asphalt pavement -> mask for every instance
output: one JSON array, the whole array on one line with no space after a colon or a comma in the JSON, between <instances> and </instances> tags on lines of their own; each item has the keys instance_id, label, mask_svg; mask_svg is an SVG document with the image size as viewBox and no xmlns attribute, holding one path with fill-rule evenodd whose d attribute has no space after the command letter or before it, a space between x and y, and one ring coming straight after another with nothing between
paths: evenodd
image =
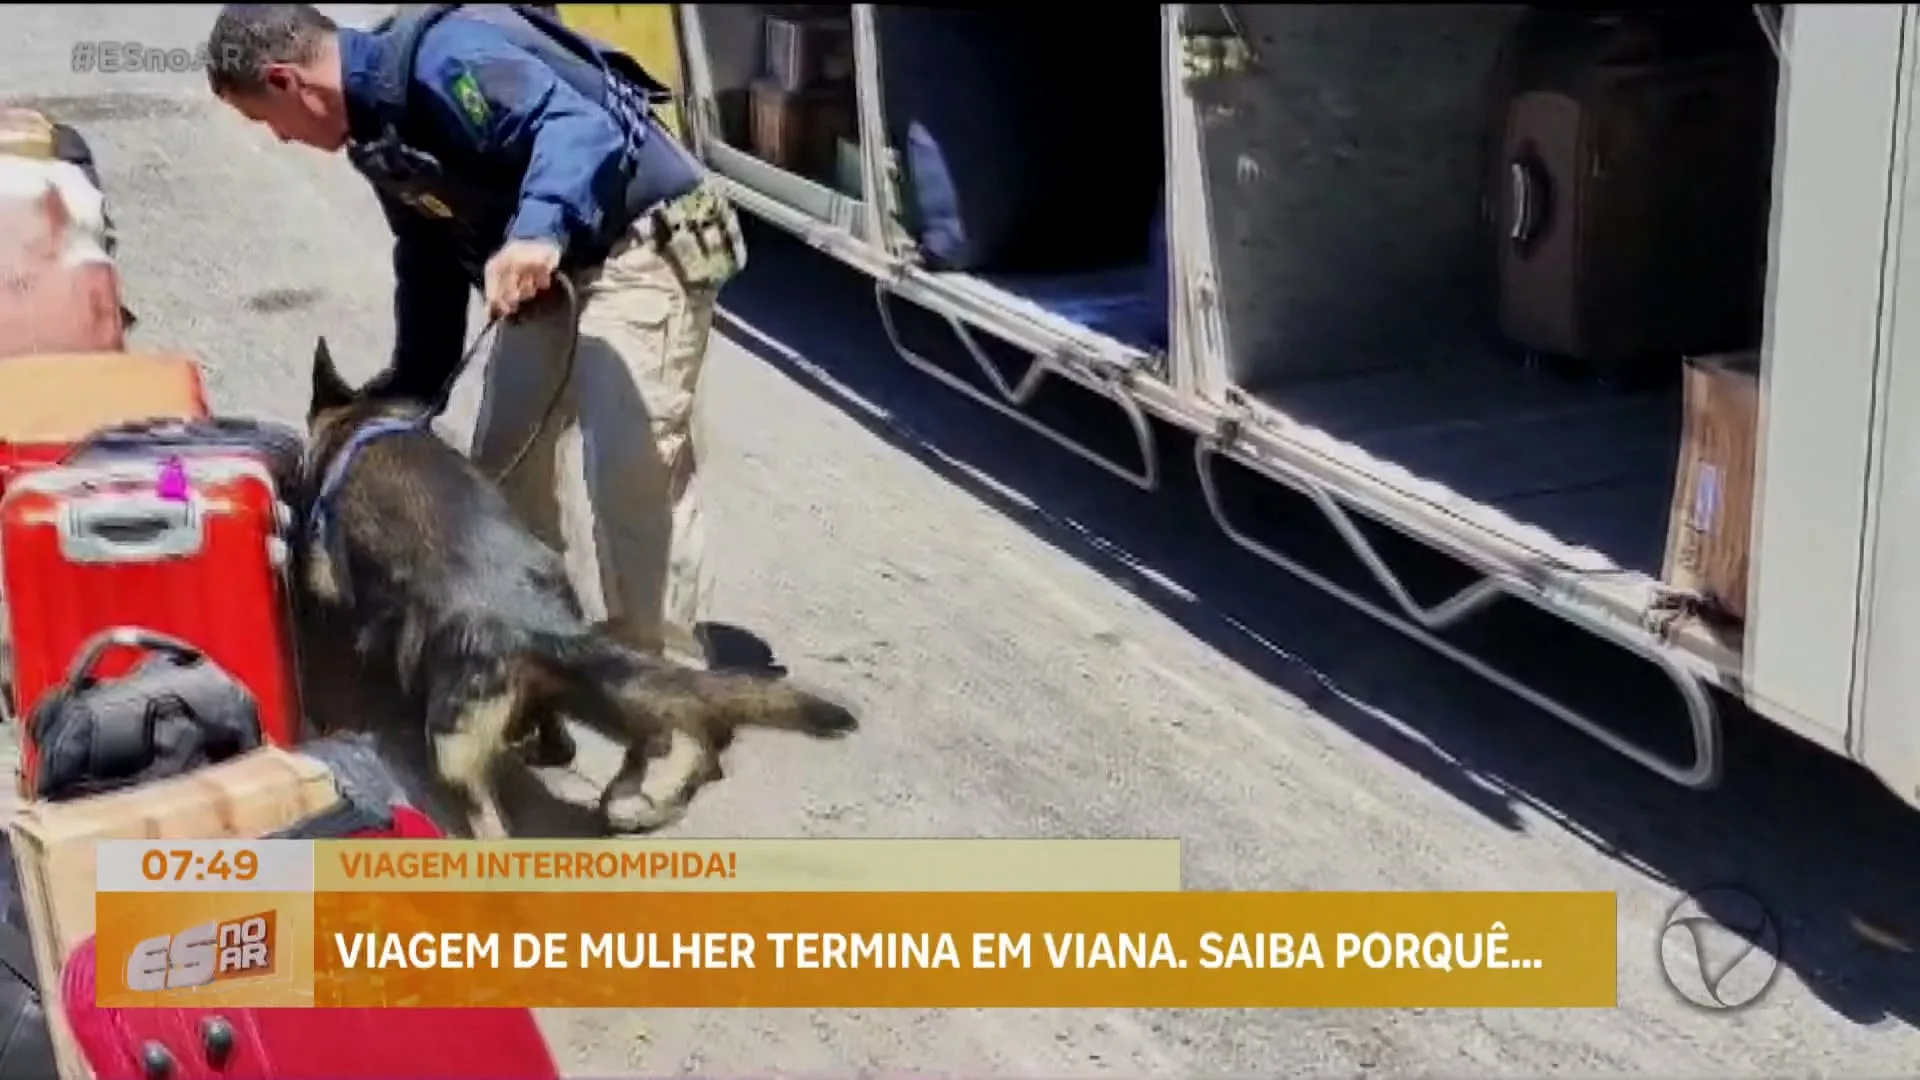
<instances>
[{"instance_id":1,"label":"asphalt pavement","mask_svg":"<svg viewBox=\"0 0 1920 1080\"><path fill-rule=\"evenodd\" d=\"M936 1073L986 1075L1900 1075L1920 1060L1920 959L1862 938L1850 915L1910 917L1920 886L1920 824L1865 776L1736 716L1728 785L1709 796L1676 791L1440 659L1235 551L1208 523L1170 450L1170 492L1142 496L904 368L885 347L865 284L798 245L756 229L750 271L732 288L705 379L718 617L759 633L794 673L843 692L863 708L865 730L839 744L748 734L675 836L1175 836L1183 841L1190 887L1249 889L1598 889L1618 894L1619 1007L1592 1011L579 1011L544 1016L557 1058L571 1076ZM343 161L276 143L215 103L196 70L113 74L75 61L124 41L189 60L214 8L14 5L0 95L40 106L92 139L110 199L137 348L187 351L203 359L218 410L298 421L315 337L325 333L351 378L373 373L390 346L390 244L370 193ZM1761 897L1780 927L1780 977L1763 999L1736 1014L1688 1006L1662 979L1659 940L1669 909L1691 890L1732 883ZM449 419L463 432L478 395L464 384ZM610 772L606 747L587 743L586 774ZM365 22L384 8L338 6L339 18Z\"/></svg>"}]
</instances>

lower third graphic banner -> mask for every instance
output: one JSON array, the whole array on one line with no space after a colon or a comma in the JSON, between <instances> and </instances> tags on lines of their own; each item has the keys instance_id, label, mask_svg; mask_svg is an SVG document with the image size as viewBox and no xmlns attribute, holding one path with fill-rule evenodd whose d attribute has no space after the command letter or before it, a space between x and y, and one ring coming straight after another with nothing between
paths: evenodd
<instances>
[{"instance_id":1,"label":"lower third graphic banner","mask_svg":"<svg viewBox=\"0 0 1920 1080\"><path fill-rule=\"evenodd\" d=\"M1615 896L1607 893L1181 892L1176 841L797 841L640 843L627 841L102 843L97 911L100 1005L666 1007L1613 1007L1616 990Z\"/></svg>"}]
</instances>

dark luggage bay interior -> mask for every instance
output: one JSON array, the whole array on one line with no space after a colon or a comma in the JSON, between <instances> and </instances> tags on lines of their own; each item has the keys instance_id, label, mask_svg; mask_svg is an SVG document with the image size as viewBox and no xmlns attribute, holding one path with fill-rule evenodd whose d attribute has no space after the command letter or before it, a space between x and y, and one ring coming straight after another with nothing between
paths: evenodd
<instances>
[{"instance_id":1,"label":"dark luggage bay interior","mask_svg":"<svg viewBox=\"0 0 1920 1080\"><path fill-rule=\"evenodd\" d=\"M1044 13L1011 9L881 7L875 13L883 65L882 95L888 128L910 180L906 196L916 209L909 227L921 241L929 267L972 275L1059 316L1140 348L1165 348L1165 272L1156 283L1156 237L1164 176L1159 12L1151 6L1103 15L1098 48L1090 48L1079 24ZM764 20L827 18L850 11L847 5L701 5L701 16L717 93L737 100L754 80L766 78ZM855 197L849 177L832 175L836 163L820 159L807 178ZM729 145L748 151L750 121L730 121L744 106L722 107Z\"/></svg>"},{"instance_id":2,"label":"dark luggage bay interior","mask_svg":"<svg viewBox=\"0 0 1920 1080\"><path fill-rule=\"evenodd\" d=\"M1680 441L1679 353L1654 354L1622 369L1629 386L1607 386L1590 367L1530 353L1500 333L1498 253L1508 194L1500 181L1507 98L1497 92L1505 45L1527 9L1502 6L1247 6L1238 9L1261 63L1256 76L1214 80L1195 89L1203 111L1216 116L1203 138L1234 381L1288 418L1349 444L1344 455L1405 490L1562 562L1587 567L1610 565L1659 575ZM1762 295L1771 146L1768 131L1734 151L1752 163L1752 189L1722 196L1753 216L1749 250L1683 250L1687 259L1734 261L1728 271L1710 276ZM1668 32L1698 48L1727 49L1764 74L1764 116L1771 117L1771 55L1758 22L1744 5L1675 24ZM1735 332L1699 340L1702 352L1758 347L1762 321L1756 304ZM1723 306L1719 293L1610 305L1626 318L1686 305ZM1609 162L1624 168L1632 118L1608 115ZM1699 165L1676 151L1644 184L1683 183ZM1661 230L1666 210L1657 194L1622 227ZM1668 67L1648 62L1633 71L1656 100ZM1608 215L1590 204L1579 208L1580 227L1599 234ZM1605 244L1614 237L1580 235L1568 245ZM1573 200L1558 190L1557 213L1573 216ZM1557 76L1577 88L1580 74Z\"/></svg>"},{"instance_id":3,"label":"dark luggage bay interior","mask_svg":"<svg viewBox=\"0 0 1920 1080\"><path fill-rule=\"evenodd\" d=\"M1633 365L1634 385L1609 385L1580 363L1533 355L1499 333L1493 216L1502 213L1497 157L1505 105L1494 100L1503 46L1528 8L1506 5L1238 6L1233 11L1257 58L1251 72L1194 82L1232 381L1292 424L1325 434L1314 445L1439 508L1570 565L1659 573L1680 439L1679 355L1657 355ZM878 7L876 15L888 133L911 182L912 229L936 265L992 283L1058 314L1150 351L1164 343L1165 263L1151 249L1163 187L1160 14L1154 6L1103 15L1096 44L1076 22L1004 9ZM833 10L817 6L702 8L717 85L741 85L752 78L765 45L749 23L766 13ZM1726 49L1773 63L1758 22L1745 5L1692 19L1686 34L1727 35ZM1764 246L1744 259L1733 278L1764 283ZM1701 352L1758 347L1760 317L1745 332ZM1756 206L1763 240L1768 168L1745 198ZM963 224L966 243L939 234L941 213Z\"/></svg>"}]
</instances>

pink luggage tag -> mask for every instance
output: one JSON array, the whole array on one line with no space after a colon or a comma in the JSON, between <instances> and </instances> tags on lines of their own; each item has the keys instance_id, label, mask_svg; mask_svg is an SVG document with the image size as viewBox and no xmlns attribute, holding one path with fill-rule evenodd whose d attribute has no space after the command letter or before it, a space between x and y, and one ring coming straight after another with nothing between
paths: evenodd
<instances>
[{"instance_id":1,"label":"pink luggage tag","mask_svg":"<svg viewBox=\"0 0 1920 1080\"><path fill-rule=\"evenodd\" d=\"M161 500L182 502L188 501L190 492L187 473L182 458L175 456L167 459L163 464L156 480L155 493Z\"/></svg>"}]
</instances>

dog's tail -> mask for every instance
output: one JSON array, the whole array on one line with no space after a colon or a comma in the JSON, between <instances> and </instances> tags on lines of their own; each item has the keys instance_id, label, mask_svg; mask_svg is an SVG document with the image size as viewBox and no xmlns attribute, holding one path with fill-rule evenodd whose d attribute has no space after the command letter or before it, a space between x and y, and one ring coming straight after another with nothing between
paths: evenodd
<instances>
[{"instance_id":1,"label":"dog's tail","mask_svg":"<svg viewBox=\"0 0 1920 1080\"><path fill-rule=\"evenodd\" d=\"M692 734L725 743L737 728L752 727L796 731L818 738L834 738L858 729L858 718L848 706L788 681L750 673L717 673L688 668L632 650L595 634L551 639L541 651L550 671L565 685L581 719L591 721L595 706L610 706L620 714L621 725L631 730L635 721L681 728Z\"/></svg>"}]
</instances>

